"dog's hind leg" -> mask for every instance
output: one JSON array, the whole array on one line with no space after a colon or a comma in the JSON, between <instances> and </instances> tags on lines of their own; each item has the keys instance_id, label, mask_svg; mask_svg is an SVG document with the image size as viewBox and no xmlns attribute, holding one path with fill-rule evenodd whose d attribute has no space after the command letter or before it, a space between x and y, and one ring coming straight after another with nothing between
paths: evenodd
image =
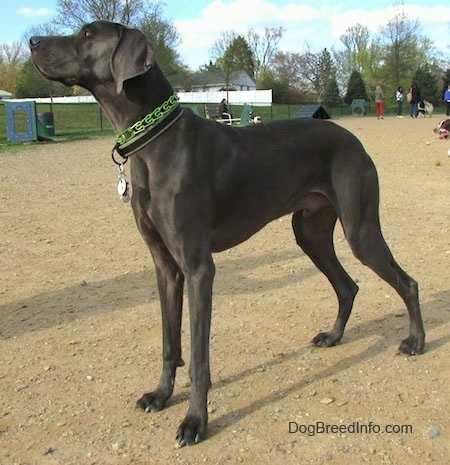
<instances>
[{"instance_id":1,"label":"dog's hind leg","mask_svg":"<svg viewBox=\"0 0 450 465\"><path fill-rule=\"evenodd\" d=\"M410 324L410 335L402 341L398 351L409 354L418 354L423 353L425 336L418 296L418 283L406 273L396 262L382 235L378 210L379 205L378 182L375 169L369 167L364 176L360 177L361 182L359 196L353 191L353 197L358 199L357 204L348 199L347 206L341 218L346 238L349 243L354 254L362 263L369 267L380 277L395 289L406 305L409 314Z\"/></svg>"},{"instance_id":2,"label":"dog's hind leg","mask_svg":"<svg viewBox=\"0 0 450 465\"><path fill-rule=\"evenodd\" d=\"M383 237L378 222L375 225L372 219L364 222L357 231L345 233L355 256L364 264L371 268L375 273L393 287L403 300L408 310L410 321L410 333L409 337L403 340L399 347L399 351L408 354L419 354L423 352L424 346L425 334L421 314L418 296L418 283L406 273L396 262Z\"/></svg>"},{"instance_id":3,"label":"dog's hind leg","mask_svg":"<svg viewBox=\"0 0 450 465\"><path fill-rule=\"evenodd\" d=\"M333 233L337 218L334 208L325 197L319 194L310 194L305 200L305 208L295 213L292 219L292 224L297 243L310 258L319 270L323 272L330 282L336 293L338 301L338 316L331 331L318 333L311 341L318 346L329 347L335 345L342 338L346 324L351 313L354 299L358 291L358 287L346 272L337 258L335 252L333 240Z\"/></svg>"},{"instance_id":4,"label":"dog's hind leg","mask_svg":"<svg viewBox=\"0 0 450 465\"><path fill-rule=\"evenodd\" d=\"M145 394L136 402L136 407L147 411L158 411L164 408L167 401L172 395L177 367L184 365L181 355L181 325L183 294L184 276L168 251L162 243L156 243L152 240L147 242L151 251L155 266L161 306L163 341L163 362L162 371L158 387L153 391Z\"/></svg>"}]
</instances>

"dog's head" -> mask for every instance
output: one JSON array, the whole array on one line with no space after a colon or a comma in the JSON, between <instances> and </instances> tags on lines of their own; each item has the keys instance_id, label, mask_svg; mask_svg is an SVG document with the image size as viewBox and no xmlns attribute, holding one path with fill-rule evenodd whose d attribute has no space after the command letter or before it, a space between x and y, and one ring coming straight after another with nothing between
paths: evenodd
<instances>
[{"instance_id":1,"label":"dog's head","mask_svg":"<svg viewBox=\"0 0 450 465\"><path fill-rule=\"evenodd\" d=\"M445 139L449 137L450 135L450 119L445 119L441 121L440 122L437 127L436 127L432 130L437 134L438 134L440 139Z\"/></svg>"},{"instance_id":2,"label":"dog's head","mask_svg":"<svg viewBox=\"0 0 450 465\"><path fill-rule=\"evenodd\" d=\"M154 65L154 50L143 33L120 24L104 21L97 21L82 27L78 33L68 36L31 37L29 42L33 61L38 70L49 80L58 81L68 86L79 85L91 91L96 85L113 83L118 94L122 91L124 82L147 72Z\"/></svg>"}]
</instances>

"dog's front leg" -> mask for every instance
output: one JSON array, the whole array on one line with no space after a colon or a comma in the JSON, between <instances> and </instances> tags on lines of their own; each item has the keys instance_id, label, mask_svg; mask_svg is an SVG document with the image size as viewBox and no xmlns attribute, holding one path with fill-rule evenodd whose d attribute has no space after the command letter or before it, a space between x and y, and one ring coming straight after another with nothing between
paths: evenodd
<instances>
[{"instance_id":1,"label":"dog's front leg","mask_svg":"<svg viewBox=\"0 0 450 465\"><path fill-rule=\"evenodd\" d=\"M136 403L136 407L147 411L158 411L164 408L167 401L172 396L177 366L184 366L181 354L181 324L184 276L168 251L162 243L156 243L152 240L148 242L153 258L155 266L159 291L162 316L163 348L163 364L161 376L157 389L142 396Z\"/></svg>"},{"instance_id":2,"label":"dog's front leg","mask_svg":"<svg viewBox=\"0 0 450 465\"><path fill-rule=\"evenodd\" d=\"M178 430L176 440L178 446L190 445L200 442L206 436L207 420L207 395L211 384L209 358L209 348L212 302L212 289L215 270L211 256L207 261L197 266L195 270L186 273L190 314L191 348L190 372L191 382L191 394L189 408L186 416Z\"/></svg>"}]
</instances>

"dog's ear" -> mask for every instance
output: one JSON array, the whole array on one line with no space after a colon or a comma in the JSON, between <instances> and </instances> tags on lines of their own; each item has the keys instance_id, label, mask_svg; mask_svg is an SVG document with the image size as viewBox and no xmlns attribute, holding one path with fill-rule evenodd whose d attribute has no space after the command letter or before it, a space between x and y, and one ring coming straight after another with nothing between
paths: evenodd
<instances>
[{"instance_id":1,"label":"dog's ear","mask_svg":"<svg viewBox=\"0 0 450 465\"><path fill-rule=\"evenodd\" d=\"M154 49L143 33L137 30L123 27L118 43L111 57L111 63L110 63L112 75L116 84L116 90L118 94L122 91L124 82L129 79L136 77L145 73L151 68L154 63Z\"/></svg>"}]
</instances>

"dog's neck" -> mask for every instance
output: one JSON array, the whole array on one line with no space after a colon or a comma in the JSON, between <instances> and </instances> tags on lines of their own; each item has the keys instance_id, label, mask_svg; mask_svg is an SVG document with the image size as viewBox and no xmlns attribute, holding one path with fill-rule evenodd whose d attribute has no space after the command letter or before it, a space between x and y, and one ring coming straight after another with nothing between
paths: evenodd
<instances>
[{"instance_id":1,"label":"dog's neck","mask_svg":"<svg viewBox=\"0 0 450 465\"><path fill-rule=\"evenodd\" d=\"M115 90L115 83L102 84L91 91L104 110L111 122L116 135L143 118L154 110L173 95L174 91L172 87L156 63L153 67L144 74L124 82L122 92L118 95Z\"/></svg>"}]
</instances>

